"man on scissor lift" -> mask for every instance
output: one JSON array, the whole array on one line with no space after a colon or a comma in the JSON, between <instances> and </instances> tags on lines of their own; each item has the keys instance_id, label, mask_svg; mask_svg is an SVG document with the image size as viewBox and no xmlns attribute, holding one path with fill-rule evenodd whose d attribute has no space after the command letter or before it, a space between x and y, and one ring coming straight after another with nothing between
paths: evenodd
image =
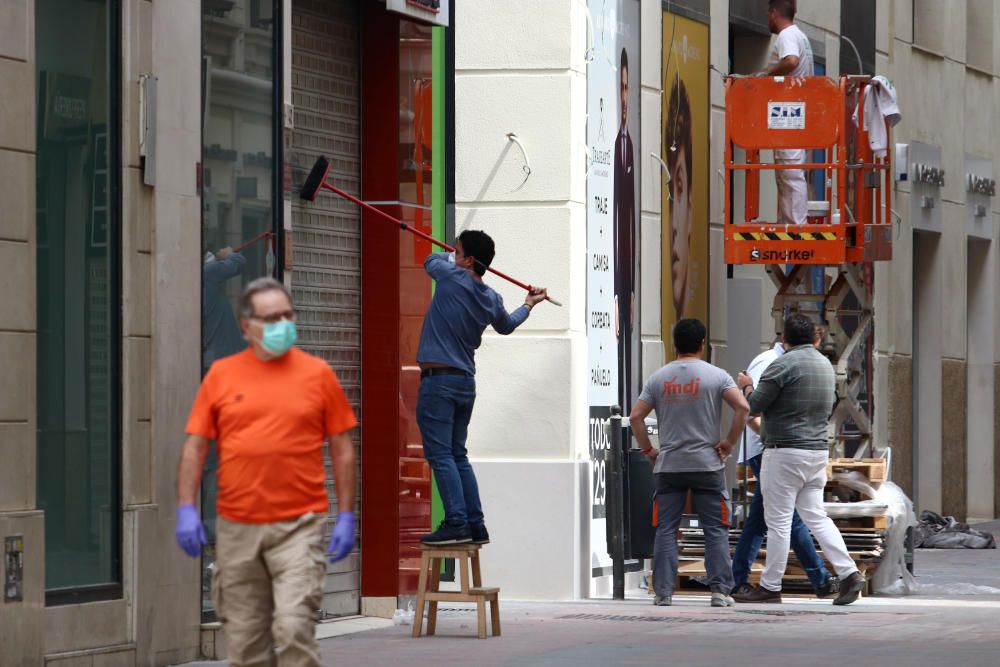
<instances>
[{"instance_id":1,"label":"man on scissor lift","mask_svg":"<svg viewBox=\"0 0 1000 667\"><path fill-rule=\"evenodd\" d=\"M777 37L772 47L768 67L762 72L761 76L781 76L804 77L814 75L813 55L809 39L795 24L796 0L770 0L768 4L768 27ZM778 195L778 224L805 224L807 216L807 184L804 170L792 169L777 169L775 173ZM805 162L806 151L802 149L773 150L776 164L801 164Z\"/></svg>"}]
</instances>

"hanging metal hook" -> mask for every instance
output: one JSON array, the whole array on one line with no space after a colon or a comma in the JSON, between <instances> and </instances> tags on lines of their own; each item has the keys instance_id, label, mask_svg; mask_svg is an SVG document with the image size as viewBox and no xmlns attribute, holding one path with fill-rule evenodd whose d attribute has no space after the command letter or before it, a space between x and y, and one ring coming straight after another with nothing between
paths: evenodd
<instances>
[{"instance_id":1,"label":"hanging metal hook","mask_svg":"<svg viewBox=\"0 0 1000 667\"><path fill-rule=\"evenodd\" d=\"M532 172L528 155L524 146L515 133L510 132L505 135L507 139L517 145L521 152L525 163L522 167L524 173L524 177L520 184L509 192L515 192L524 186Z\"/></svg>"},{"instance_id":2,"label":"hanging metal hook","mask_svg":"<svg viewBox=\"0 0 1000 667\"><path fill-rule=\"evenodd\" d=\"M658 154L652 152L648 155L657 162L658 162L664 174L665 178L664 184L669 185L671 179L668 166L667 165ZM667 197L668 201L672 201L672 198L669 187L667 189Z\"/></svg>"}]
</instances>

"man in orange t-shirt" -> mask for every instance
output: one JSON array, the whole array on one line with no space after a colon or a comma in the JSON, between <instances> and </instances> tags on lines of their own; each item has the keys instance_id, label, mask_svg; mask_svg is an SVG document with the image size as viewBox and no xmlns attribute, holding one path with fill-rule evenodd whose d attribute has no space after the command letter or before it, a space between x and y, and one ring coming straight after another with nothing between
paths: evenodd
<instances>
[{"instance_id":1,"label":"man in orange t-shirt","mask_svg":"<svg viewBox=\"0 0 1000 667\"><path fill-rule=\"evenodd\" d=\"M333 371L325 362L294 347L296 332L291 297L283 284L267 277L250 282L240 300L241 328L250 348L215 362L202 382L191 412L178 473L177 542L189 556L198 557L206 537L195 504L210 440L218 441L217 556L213 573L213 593L217 615L224 627L231 665L270 665L276 657L278 666L320 665L314 626L327 567L321 543L328 507L322 446L327 438L336 483L339 512L327 551L331 563L350 554L355 543L355 458L349 431L358 423Z\"/></svg>"}]
</instances>

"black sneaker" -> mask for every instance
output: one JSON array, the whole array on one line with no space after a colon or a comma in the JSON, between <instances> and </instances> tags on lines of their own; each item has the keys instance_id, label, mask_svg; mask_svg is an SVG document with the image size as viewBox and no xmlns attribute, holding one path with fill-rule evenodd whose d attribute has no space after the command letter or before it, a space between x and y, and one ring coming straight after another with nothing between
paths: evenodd
<instances>
[{"instance_id":1,"label":"black sneaker","mask_svg":"<svg viewBox=\"0 0 1000 667\"><path fill-rule=\"evenodd\" d=\"M818 587L814 587L814 591L817 598L823 599L839 591L839 578L835 575L830 575L822 585Z\"/></svg>"},{"instance_id":2,"label":"black sneaker","mask_svg":"<svg viewBox=\"0 0 1000 667\"><path fill-rule=\"evenodd\" d=\"M490 544L490 536L484 524L474 525L470 524L471 540L473 544L481 545Z\"/></svg>"},{"instance_id":3,"label":"black sneaker","mask_svg":"<svg viewBox=\"0 0 1000 667\"><path fill-rule=\"evenodd\" d=\"M473 542L468 524L460 526L453 526L442 522L436 531L421 538L421 543L430 546L466 543Z\"/></svg>"},{"instance_id":4,"label":"black sneaker","mask_svg":"<svg viewBox=\"0 0 1000 667\"><path fill-rule=\"evenodd\" d=\"M748 582L744 582L740 584L735 586L730 592L730 596L742 595L746 595L750 593L754 588Z\"/></svg>"}]
</instances>

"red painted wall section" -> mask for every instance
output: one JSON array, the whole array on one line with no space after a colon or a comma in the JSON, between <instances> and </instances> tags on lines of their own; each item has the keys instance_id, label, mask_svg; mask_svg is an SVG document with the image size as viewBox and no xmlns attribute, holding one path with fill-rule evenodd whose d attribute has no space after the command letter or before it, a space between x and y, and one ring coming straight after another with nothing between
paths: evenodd
<instances>
[{"instance_id":1,"label":"red painted wall section","mask_svg":"<svg viewBox=\"0 0 1000 667\"><path fill-rule=\"evenodd\" d=\"M399 334L400 297L398 279L400 229L365 211L362 220L362 401L365 418L362 437L361 593L363 597L398 596L397 572L399 556L398 465L400 437ZM362 199L375 201L396 200L398 191L396 163L398 152L398 62L399 19L374 2L365 2L362 18ZM399 210L387 210L391 215L398 215Z\"/></svg>"},{"instance_id":2,"label":"red painted wall section","mask_svg":"<svg viewBox=\"0 0 1000 667\"><path fill-rule=\"evenodd\" d=\"M431 475L422 453L422 444L415 414L420 379L416 356L422 322L432 294L432 284L422 265L431 245L372 214L362 214L362 413L365 417L362 435L361 595L365 597L388 597L415 593L420 554L419 538L431 529ZM362 18L362 198L368 201L404 201L413 206L379 205L383 211L431 234L431 173L431 102L431 32L385 11L377 2L366 3Z\"/></svg>"}]
</instances>

